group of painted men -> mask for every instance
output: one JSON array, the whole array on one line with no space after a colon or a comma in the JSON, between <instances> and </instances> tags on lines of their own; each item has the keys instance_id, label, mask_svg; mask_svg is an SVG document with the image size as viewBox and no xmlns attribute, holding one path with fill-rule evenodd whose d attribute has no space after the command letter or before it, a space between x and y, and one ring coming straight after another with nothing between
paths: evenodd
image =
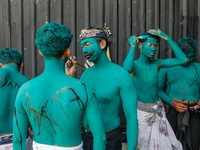
<instances>
[{"instance_id":1,"label":"group of painted men","mask_svg":"<svg viewBox=\"0 0 200 150\"><path fill-rule=\"evenodd\" d=\"M122 106L127 122L127 128L126 130L128 150L171 150L198 150L200 142L200 115L198 108L200 104L199 100L200 78L200 65L193 62L195 52L197 48L197 41L188 37L181 39L177 44L167 35L159 30L150 30L142 34L139 37L131 36L128 41L130 45L130 50L124 62L122 67L110 61L106 55L106 51L108 44L108 32L101 28L91 28L81 30L80 37L81 41L80 43L84 56L89 62L93 62L93 66L86 69L79 80L75 78L77 67L77 62L74 56L70 56L70 45L73 38L68 27L54 22L46 24L37 31L35 42L39 52L43 56L45 64L44 72L40 75L30 80L19 72L23 66L22 59L22 55L15 49L9 48L0 50L0 98L2 102L0 112L0 150L32 150L108 150L122 150L122 133L120 127L120 119L119 114ZM176 57L165 59L153 59L158 47L160 39L166 40L171 47ZM136 45L141 51L139 59L134 60ZM28 131L31 126L33 133L33 142L31 139ZM164 101L171 109L165 109L162 101ZM84 116L84 130L81 131L83 114Z\"/></svg>"}]
</instances>

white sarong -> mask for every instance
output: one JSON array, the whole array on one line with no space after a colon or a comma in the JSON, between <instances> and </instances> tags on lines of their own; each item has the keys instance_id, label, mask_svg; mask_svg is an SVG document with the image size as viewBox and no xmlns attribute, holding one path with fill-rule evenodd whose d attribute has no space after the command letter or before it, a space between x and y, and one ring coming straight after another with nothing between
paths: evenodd
<instances>
[{"instance_id":1,"label":"white sarong","mask_svg":"<svg viewBox=\"0 0 200 150\"><path fill-rule=\"evenodd\" d=\"M13 142L12 144L13 140L13 134L9 134L1 136L0 137L0 150L13 150ZM26 150L32 150L32 138L31 140L30 135L26 140L26 148L27 146Z\"/></svg>"},{"instance_id":2,"label":"white sarong","mask_svg":"<svg viewBox=\"0 0 200 150\"><path fill-rule=\"evenodd\" d=\"M64 147L56 146L48 145L37 143L34 141L33 142L33 150L84 150L82 149L83 145L83 142L77 146L71 147Z\"/></svg>"},{"instance_id":3,"label":"white sarong","mask_svg":"<svg viewBox=\"0 0 200 150\"><path fill-rule=\"evenodd\" d=\"M140 102L138 102L145 106L142 109L138 107L137 112L139 128L138 139L138 143L137 148L140 150L182 150L182 146L180 142L177 140L175 135L165 115L163 105L161 101L158 102L162 105L161 107L159 106L160 111L158 114L158 105L153 106L148 106L144 104ZM156 112L151 111L152 107ZM151 108L149 109L148 107L149 107Z\"/></svg>"}]
</instances>

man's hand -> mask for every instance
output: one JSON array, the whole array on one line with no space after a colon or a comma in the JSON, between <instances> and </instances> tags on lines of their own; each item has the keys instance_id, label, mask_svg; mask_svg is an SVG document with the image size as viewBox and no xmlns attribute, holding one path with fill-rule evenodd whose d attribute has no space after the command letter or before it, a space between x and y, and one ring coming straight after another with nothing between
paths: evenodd
<instances>
[{"instance_id":1,"label":"man's hand","mask_svg":"<svg viewBox=\"0 0 200 150\"><path fill-rule=\"evenodd\" d=\"M173 102L171 106L179 112L182 113L186 111L187 110L187 106L184 105L184 104L174 101Z\"/></svg>"},{"instance_id":2,"label":"man's hand","mask_svg":"<svg viewBox=\"0 0 200 150\"><path fill-rule=\"evenodd\" d=\"M200 105L200 101L199 101L196 103L198 104L192 107L188 107L191 109L194 109L196 112L197 107L199 107Z\"/></svg>"},{"instance_id":3,"label":"man's hand","mask_svg":"<svg viewBox=\"0 0 200 150\"><path fill-rule=\"evenodd\" d=\"M160 30L153 29L149 29L151 30L147 31L153 35L159 36L161 38L165 40L167 40L169 36Z\"/></svg>"},{"instance_id":4,"label":"man's hand","mask_svg":"<svg viewBox=\"0 0 200 150\"><path fill-rule=\"evenodd\" d=\"M128 40L129 43L131 47L135 47L136 46L138 42L138 38L135 36L131 36Z\"/></svg>"},{"instance_id":5,"label":"man's hand","mask_svg":"<svg viewBox=\"0 0 200 150\"><path fill-rule=\"evenodd\" d=\"M65 71L67 75L68 75L75 78L76 76L77 68L77 64L76 57L74 56L70 56L66 63Z\"/></svg>"}]
</instances>

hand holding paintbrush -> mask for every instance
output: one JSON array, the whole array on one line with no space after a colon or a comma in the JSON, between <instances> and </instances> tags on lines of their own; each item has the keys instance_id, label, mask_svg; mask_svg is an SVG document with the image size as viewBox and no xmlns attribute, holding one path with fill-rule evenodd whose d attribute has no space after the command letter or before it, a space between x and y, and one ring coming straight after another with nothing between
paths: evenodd
<instances>
[{"instance_id":1,"label":"hand holding paintbrush","mask_svg":"<svg viewBox=\"0 0 200 150\"><path fill-rule=\"evenodd\" d=\"M74 77L76 77L77 68L77 64L76 57L74 56L70 56L66 63L65 67L65 71L67 75Z\"/></svg>"}]
</instances>

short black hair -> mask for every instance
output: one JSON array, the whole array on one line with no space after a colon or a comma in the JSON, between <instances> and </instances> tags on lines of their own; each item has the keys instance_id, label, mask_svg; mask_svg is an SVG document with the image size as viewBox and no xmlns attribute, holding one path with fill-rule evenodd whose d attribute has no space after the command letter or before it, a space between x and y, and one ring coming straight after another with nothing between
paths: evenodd
<instances>
[{"instance_id":1,"label":"short black hair","mask_svg":"<svg viewBox=\"0 0 200 150\"><path fill-rule=\"evenodd\" d=\"M67 26L59 24L54 22L51 22L44 25L44 26L37 30L36 35L35 43L37 47L41 52L44 56L58 58L60 58L68 47L69 47L73 38L73 35L71 35L71 30Z\"/></svg>"},{"instance_id":2,"label":"short black hair","mask_svg":"<svg viewBox=\"0 0 200 150\"><path fill-rule=\"evenodd\" d=\"M152 34L148 32L145 32L141 34L141 36L144 35L149 35L150 38L153 38L157 40L157 43L160 43L160 37ZM143 39L139 39L140 44L141 43L144 43L147 39L147 38Z\"/></svg>"},{"instance_id":3,"label":"short black hair","mask_svg":"<svg viewBox=\"0 0 200 150\"><path fill-rule=\"evenodd\" d=\"M20 54L18 50L13 48L8 48L0 50L0 63L4 64L3 65L11 63L13 63L19 66L20 67L23 61L23 57L22 54Z\"/></svg>"},{"instance_id":4,"label":"short black hair","mask_svg":"<svg viewBox=\"0 0 200 150\"><path fill-rule=\"evenodd\" d=\"M198 42L195 40L189 37L186 37L182 38L182 39L177 42L179 43L177 43L180 48L181 48L184 53L188 53L192 51L193 49L194 53L196 51Z\"/></svg>"}]
</instances>

